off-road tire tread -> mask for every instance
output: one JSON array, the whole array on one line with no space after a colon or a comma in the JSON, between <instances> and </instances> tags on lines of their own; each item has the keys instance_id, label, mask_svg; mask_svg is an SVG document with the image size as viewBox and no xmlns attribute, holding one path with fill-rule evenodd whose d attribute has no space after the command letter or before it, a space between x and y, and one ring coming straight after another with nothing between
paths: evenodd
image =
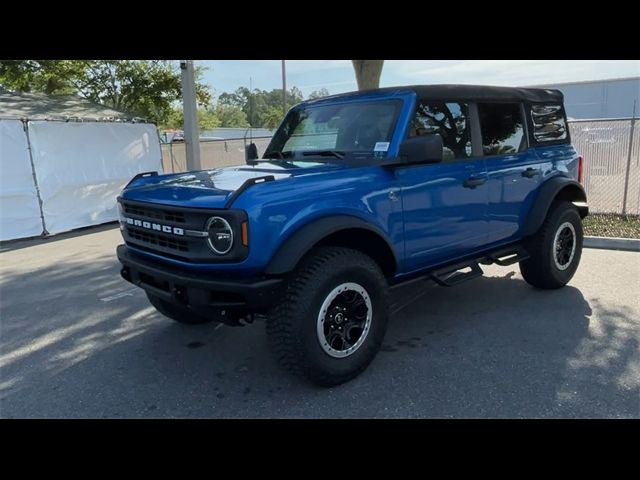
<instances>
[{"instance_id":1,"label":"off-road tire tread","mask_svg":"<svg viewBox=\"0 0 640 480\"><path fill-rule=\"evenodd\" d=\"M378 264L367 255L357 250L340 247L320 247L307 254L293 272L283 297L268 315L266 328L271 348L280 364L287 370L295 375L302 376L319 385L330 386L343 383L357 376L368 367L369 362L364 363L357 369L346 375L329 375L315 369L305 361L305 357L300 349L299 339L294 336L294 324L298 319L295 313L296 308L309 302L313 293L315 280L331 273L336 266L359 266L367 269L377 282L384 285L382 303L387 311L381 313L388 318L388 309L386 280ZM371 355L373 357L381 345L376 344Z\"/></svg>"},{"instance_id":2,"label":"off-road tire tread","mask_svg":"<svg viewBox=\"0 0 640 480\"><path fill-rule=\"evenodd\" d=\"M530 238L525 243L525 247L529 254L529 259L520 262L520 270L522 275L526 282L535 287L543 289L556 289L565 285L566 283L559 282L553 277L551 272L553 260L551 257L550 242L552 242L555 234L556 221L557 217L567 210L574 211L579 220L580 218L577 208L570 202L566 201L554 201L550 207L547 215L540 229ZM580 260L581 252L577 250L573 261L577 263ZM580 221L580 226L581 236L583 235Z\"/></svg>"}]
</instances>

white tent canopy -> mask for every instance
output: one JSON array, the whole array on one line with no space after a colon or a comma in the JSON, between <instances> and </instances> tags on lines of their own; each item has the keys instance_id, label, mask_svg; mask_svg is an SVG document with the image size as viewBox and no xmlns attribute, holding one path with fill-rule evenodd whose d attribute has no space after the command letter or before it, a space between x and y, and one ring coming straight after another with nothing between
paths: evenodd
<instances>
[{"instance_id":1,"label":"white tent canopy","mask_svg":"<svg viewBox=\"0 0 640 480\"><path fill-rule=\"evenodd\" d=\"M33 161L42 200L45 226L49 233L57 233L76 228L118 220L116 198L127 182L138 173L145 171L161 171L161 150L155 125L99 122L88 123L35 121L29 123L29 133L33 154Z\"/></svg>"},{"instance_id":2,"label":"white tent canopy","mask_svg":"<svg viewBox=\"0 0 640 480\"><path fill-rule=\"evenodd\" d=\"M127 183L138 173L148 171L162 171L160 143L156 127L152 124L121 121L83 121L32 120L2 117L8 112L16 115L20 113L3 107L5 102L0 97L0 241L9 240L65 231L118 220L116 198ZM35 118L45 118L41 113Z\"/></svg>"},{"instance_id":3,"label":"white tent canopy","mask_svg":"<svg viewBox=\"0 0 640 480\"><path fill-rule=\"evenodd\" d=\"M16 120L1 120L0 125L0 240L5 240L35 236L41 234L43 230L40 207L34 182L32 166L30 161L27 138L23 122Z\"/></svg>"}]
</instances>

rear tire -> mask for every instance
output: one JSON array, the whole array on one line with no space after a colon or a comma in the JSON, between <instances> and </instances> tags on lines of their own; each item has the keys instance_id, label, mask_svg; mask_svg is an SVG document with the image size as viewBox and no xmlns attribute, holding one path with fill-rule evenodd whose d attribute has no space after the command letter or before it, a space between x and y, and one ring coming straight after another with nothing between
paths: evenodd
<instances>
[{"instance_id":1,"label":"rear tire","mask_svg":"<svg viewBox=\"0 0 640 480\"><path fill-rule=\"evenodd\" d=\"M149 301L159 313L179 323L192 325L208 323L212 321L213 319L198 314L184 307L179 306L164 300L145 291Z\"/></svg>"},{"instance_id":2,"label":"rear tire","mask_svg":"<svg viewBox=\"0 0 640 480\"><path fill-rule=\"evenodd\" d=\"M583 244L583 231L582 222L577 209L571 202L561 201L552 204L545 220L538 232L525 242L525 247L531 257L519 263L522 276L527 282L535 287L545 289L557 289L567 284L576 272L580 261Z\"/></svg>"},{"instance_id":3,"label":"rear tire","mask_svg":"<svg viewBox=\"0 0 640 480\"><path fill-rule=\"evenodd\" d=\"M377 263L360 251L337 247L322 247L307 255L292 274L282 301L267 317L267 332L272 349L281 365L291 372L302 376L314 383L323 386L333 386L349 381L364 371L380 349L386 329L388 316L387 283Z\"/></svg>"}]
</instances>

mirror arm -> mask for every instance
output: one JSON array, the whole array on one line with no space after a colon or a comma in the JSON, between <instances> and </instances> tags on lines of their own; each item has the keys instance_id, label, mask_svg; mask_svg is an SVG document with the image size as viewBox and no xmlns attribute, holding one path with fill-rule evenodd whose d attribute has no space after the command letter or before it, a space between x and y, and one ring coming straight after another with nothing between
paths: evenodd
<instances>
[{"instance_id":1,"label":"mirror arm","mask_svg":"<svg viewBox=\"0 0 640 480\"><path fill-rule=\"evenodd\" d=\"M406 163L406 162L402 157L398 156L399 157L393 157L385 158L377 164L380 166L387 167L393 167L403 165L407 164Z\"/></svg>"}]
</instances>

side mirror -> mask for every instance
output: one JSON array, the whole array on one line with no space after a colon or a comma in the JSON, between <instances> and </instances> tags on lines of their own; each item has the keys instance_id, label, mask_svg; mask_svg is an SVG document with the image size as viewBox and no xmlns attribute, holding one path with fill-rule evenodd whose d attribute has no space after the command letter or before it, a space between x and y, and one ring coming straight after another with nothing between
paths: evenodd
<instances>
[{"instance_id":1,"label":"side mirror","mask_svg":"<svg viewBox=\"0 0 640 480\"><path fill-rule=\"evenodd\" d=\"M254 160L258 159L258 153L257 146L252 142L246 147L245 152L245 159L247 164L251 164Z\"/></svg>"},{"instance_id":2,"label":"side mirror","mask_svg":"<svg viewBox=\"0 0 640 480\"><path fill-rule=\"evenodd\" d=\"M430 135L411 137L402 142L399 148L399 156L404 164L438 163L442 161L443 157L443 144L442 137L437 134L430 134Z\"/></svg>"}]
</instances>

